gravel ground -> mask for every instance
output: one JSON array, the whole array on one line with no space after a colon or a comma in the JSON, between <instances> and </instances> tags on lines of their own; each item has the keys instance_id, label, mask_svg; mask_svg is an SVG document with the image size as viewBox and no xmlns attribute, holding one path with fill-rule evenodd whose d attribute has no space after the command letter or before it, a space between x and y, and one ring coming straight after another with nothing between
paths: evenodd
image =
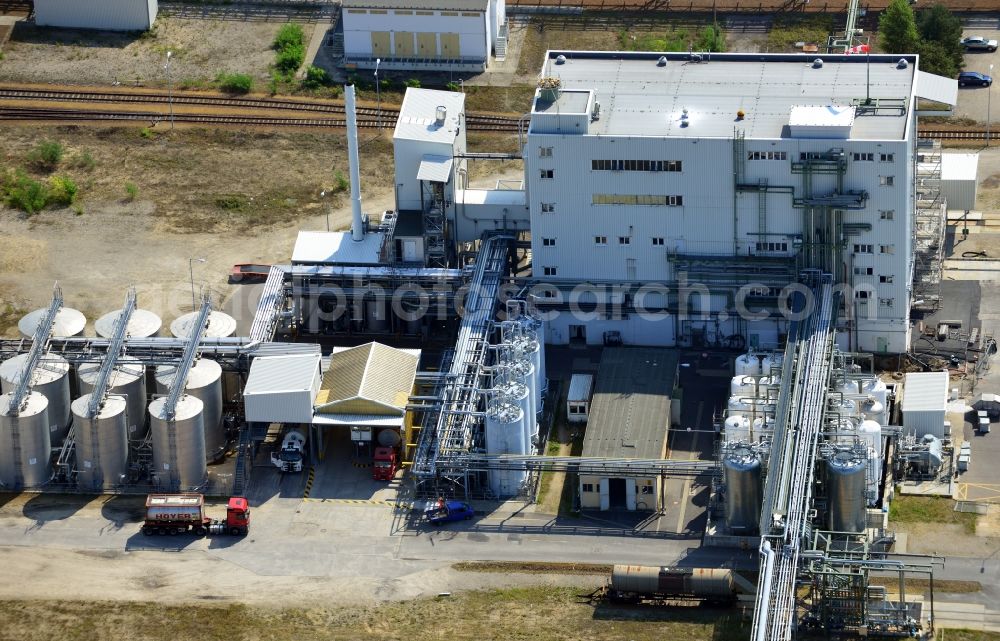
<instances>
[{"instance_id":1,"label":"gravel ground","mask_svg":"<svg viewBox=\"0 0 1000 641\"><path fill-rule=\"evenodd\" d=\"M268 69L275 56L270 46L281 23L198 20L160 17L156 22L155 30L142 34L125 34L37 28L33 24L19 23L4 50L4 57L0 64L0 81L99 84L109 84L117 80L124 84L160 85L167 83L163 67L167 50L174 52L170 75L178 86L210 82L220 72L251 73L262 85L268 78Z\"/></svg>"}]
</instances>

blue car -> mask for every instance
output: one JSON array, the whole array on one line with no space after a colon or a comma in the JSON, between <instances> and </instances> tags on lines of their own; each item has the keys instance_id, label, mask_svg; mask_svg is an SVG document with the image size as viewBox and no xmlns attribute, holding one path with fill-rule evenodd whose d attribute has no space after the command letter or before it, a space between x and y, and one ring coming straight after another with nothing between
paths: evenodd
<instances>
[{"instance_id":1,"label":"blue car","mask_svg":"<svg viewBox=\"0 0 1000 641\"><path fill-rule=\"evenodd\" d=\"M428 505L425 511L425 516L430 524L435 525L451 522L471 519L474 515L474 511L469 504L455 500L448 500L442 505L437 502Z\"/></svg>"},{"instance_id":2,"label":"blue car","mask_svg":"<svg viewBox=\"0 0 1000 641\"><path fill-rule=\"evenodd\" d=\"M958 77L958 82L959 86L984 86L989 87L992 83L992 77L988 75L978 72L961 72Z\"/></svg>"}]
</instances>

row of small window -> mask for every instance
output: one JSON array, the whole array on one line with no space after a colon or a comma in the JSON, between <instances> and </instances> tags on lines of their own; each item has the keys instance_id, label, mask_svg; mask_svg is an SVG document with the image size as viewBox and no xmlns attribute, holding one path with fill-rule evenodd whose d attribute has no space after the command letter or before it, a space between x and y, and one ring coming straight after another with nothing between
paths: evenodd
<instances>
[{"instance_id":1,"label":"row of small window","mask_svg":"<svg viewBox=\"0 0 1000 641\"><path fill-rule=\"evenodd\" d=\"M855 300L864 303L875 298L869 290L860 289L855 292ZM880 306L885 307L894 307L894 298L883 298L879 297L878 300Z\"/></svg>"},{"instance_id":2,"label":"row of small window","mask_svg":"<svg viewBox=\"0 0 1000 641\"><path fill-rule=\"evenodd\" d=\"M594 493L599 491L597 484L584 483L582 486L582 492L587 493ZM653 485L644 485L638 487L637 490L642 494L649 495L653 494Z\"/></svg>"},{"instance_id":3,"label":"row of small window","mask_svg":"<svg viewBox=\"0 0 1000 641\"><path fill-rule=\"evenodd\" d=\"M747 156L748 160L755 161L759 160L770 161L783 161L787 160L787 152L783 151L750 151ZM872 162L876 159L876 154L872 152L856 152L852 154L853 161L864 162ZM799 155L801 160L814 160L823 158L823 154L812 152L803 152ZM878 158L880 162L894 162L894 153L879 153Z\"/></svg>"},{"instance_id":4,"label":"row of small window","mask_svg":"<svg viewBox=\"0 0 1000 641\"><path fill-rule=\"evenodd\" d=\"M595 160L592 160L592 171L630 171L653 172L682 172L682 161L648 160Z\"/></svg>"},{"instance_id":5,"label":"row of small window","mask_svg":"<svg viewBox=\"0 0 1000 641\"><path fill-rule=\"evenodd\" d=\"M597 205L631 205L654 206L683 206L683 196L679 195L647 195L625 194L592 194L592 204Z\"/></svg>"},{"instance_id":6,"label":"row of small window","mask_svg":"<svg viewBox=\"0 0 1000 641\"><path fill-rule=\"evenodd\" d=\"M872 276L874 275L872 267L856 267L854 269L854 274L864 276ZM893 284L894 280L894 275L879 275L879 283Z\"/></svg>"},{"instance_id":7,"label":"row of small window","mask_svg":"<svg viewBox=\"0 0 1000 641\"><path fill-rule=\"evenodd\" d=\"M855 243L853 246L853 253L858 254L873 254L876 245L860 243L862 244ZM882 245L878 245L878 253L883 254L894 254L894 245L890 244L884 244Z\"/></svg>"},{"instance_id":8,"label":"row of small window","mask_svg":"<svg viewBox=\"0 0 1000 641\"><path fill-rule=\"evenodd\" d=\"M788 249L788 242L756 242L756 251L759 253L787 253Z\"/></svg>"},{"instance_id":9,"label":"row of small window","mask_svg":"<svg viewBox=\"0 0 1000 641\"><path fill-rule=\"evenodd\" d=\"M608 236L594 236L594 244L598 246L606 246L608 243ZM552 237L542 237L542 245L545 247L552 247L556 246L556 238ZM653 237L650 239L653 246L665 246L665 237ZM631 245L632 238L629 236L618 236L618 245Z\"/></svg>"},{"instance_id":10,"label":"row of small window","mask_svg":"<svg viewBox=\"0 0 1000 641\"><path fill-rule=\"evenodd\" d=\"M483 13L471 12L443 11L438 12L422 10L393 10L393 14L399 16L410 16L414 15L423 16L431 16L438 15L446 17L455 17L460 15L463 17L482 17ZM346 14L358 14L387 15L388 11L384 9L345 9Z\"/></svg>"}]
</instances>

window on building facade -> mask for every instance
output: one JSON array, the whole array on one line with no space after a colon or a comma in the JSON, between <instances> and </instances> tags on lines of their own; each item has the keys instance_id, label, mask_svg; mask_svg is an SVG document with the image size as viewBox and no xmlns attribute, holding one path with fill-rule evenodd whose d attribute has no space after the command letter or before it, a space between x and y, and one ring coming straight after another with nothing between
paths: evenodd
<instances>
[{"instance_id":1,"label":"window on building facade","mask_svg":"<svg viewBox=\"0 0 1000 641\"><path fill-rule=\"evenodd\" d=\"M607 245L607 237L605 236L595 236L594 239L595 245Z\"/></svg>"},{"instance_id":2,"label":"window on building facade","mask_svg":"<svg viewBox=\"0 0 1000 641\"><path fill-rule=\"evenodd\" d=\"M853 244L853 253L858 254L869 254L873 253L873 244Z\"/></svg>"},{"instance_id":3,"label":"window on building facade","mask_svg":"<svg viewBox=\"0 0 1000 641\"><path fill-rule=\"evenodd\" d=\"M555 209L555 203L541 203L541 213L554 213Z\"/></svg>"},{"instance_id":4,"label":"window on building facade","mask_svg":"<svg viewBox=\"0 0 1000 641\"><path fill-rule=\"evenodd\" d=\"M603 194L593 194L592 199L592 204L597 205L632 205L655 206L683 206L683 197L679 195L657 195Z\"/></svg>"},{"instance_id":5,"label":"window on building facade","mask_svg":"<svg viewBox=\"0 0 1000 641\"><path fill-rule=\"evenodd\" d=\"M870 291L863 289L855 291L855 298L861 300L867 300L870 296Z\"/></svg>"},{"instance_id":6,"label":"window on building facade","mask_svg":"<svg viewBox=\"0 0 1000 641\"><path fill-rule=\"evenodd\" d=\"M894 281L894 275L880 275L879 278L880 283L892 284Z\"/></svg>"},{"instance_id":7,"label":"window on building facade","mask_svg":"<svg viewBox=\"0 0 1000 641\"><path fill-rule=\"evenodd\" d=\"M879 298L879 303L880 307L889 308L893 308L894 298Z\"/></svg>"},{"instance_id":8,"label":"window on building facade","mask_svg":"<svg viewBox=\"0 0 1000 641\"><path fill-rule=\"evenodd\" d=\"M645 495L649 495L653 494L653 486L649 485L643 485L640 490L642 495L643 494Z\"/></svg>"},{"instance_id":9,"label":"window on building facade","mask_svg":"<svg viewBox=\"0 0 1000 641\"><path fill-rule=\"evenodd\" d=\"M894 254L894 245L890 244L886 245L879 245L881 255L882 254Z\"/></svg>"},{"instance_id":10,"label":"window on building facade","mask_svg":"<svg viewBox=\"0 0 1000 641\"><path fill-rule=\"evenodd\" d=\"M873 275L873 267L864 267L854 266L854 275Z\"/></svg>"},{"instance_id":11,"label":"window on building facade","mask_svg":"<svg viewBox=\"0 0 1000 641\"><path fill-rule=\"evenodd\" d=\"M594 159L592 162L592 171L631 171L654 172L678 172L682 171L682 162L678 160L624 160Z\"/></svg>"},{"instance_id":12,"label":"window on building facade","mask_svg":"<svg viewBox=\"0 0 1000 641\"><path fill-rule=\"evenodd\" d=\"M554 179L554 169L540 169L540 175L541 179Z\"/></svg>"},{"instance_id":13,"label":"window on building facade","mask_svg":"<svg viewBox=\"0 0 1000 641\"><path fill-rule=\"evenodd\" d=\"M553 156L553 147L539 147L539 157L545 158Z\"/></svg>"},{"instance_id":14,"label":"window on building facade","mask_svg":"<svg viewBox=\"0 0 1000 641\"><path fill-rule=\"evenodd\" d=\"M627 236L620 236L618 239L619 244L622 245L629 245L631 240L631 238Z\"/></svg>"},{"instance_id":15,"label":"window on building facade","mask_svg":"<svg viewBox=\"0 0 1000 641\"><path fill-rule=\"evenodd\" d=\"M555 246L556 244L556 239L554 238L543 238L543 246Z\"/></svg>"},{"instance_id":16,"label":"window on building facade","mask_svg":"<svg viewBox=\"0 0 1000 641\"><path fill-rule=\"evenodd\" d=\"M655 246L661 246L665 245L665 239L662 237L653 237L652 240L652 244Z\"/></svg>"},{"instance_id":17,"label":"window on building facade","mask_svg":"<svg viewBox=\"0 0 1000 641\"><path fill-rule=\"evenodd\" d=\"M879 184L882 186L894 186L894 176L879 176Z\"/></svg>"},{"instance_id":18,"label":"window on building facade","mask_svg":"<svg viewBox=\"0 0 1000 641\"><path fill-rule=\"evenodd\" d=\"M880 162L894 162L894 153L880 153L879 158Z\"/></svg>"},{"instance_id":19,"label":"window on building facade","mask_svg":"<svg viewBox=\"0 0 1000 641\"><path fill-rule=\"evenodd\" d=\"M587 483L583 483L585 484L582 484L582 491L586 493L592 493L595 491L594 488L594 484Z\"/></svg>"},{"instance_id":20,"label":"window on building facade","mask_svg":"<svg viewBox=\"0 0 1000 641\"><path fill-rule=\"evenodd\" d=\"M860 161L869 162L874 161L874 153L870 152L854 152L853 155L853 161Z\"/></svg>"},{"instance_id":21,"label":"window on building facade","mask_svg":"<svg viewBox=\"0 0 1000 641\"><path fill-rule=\"evenodd\" d=\"M553 266L543 266L543 275L548 276L557 276L557 267Z\"/></svg>"},{"instance_id":22,"label":"window on building facade","mask_svg":"<svg viewBox=\"0 0 1000 641\"><path fill-rule=\"evenodd\" d=\"M756 251L763 253L773 253L788 252L788 246L787 242L756 242Z\"/></svg>"},{"instance_id":23,"label":"window on building facade","mask_svg":"<svg viewBox=\"0 0 1000 641\"><path fill-rule=\"evenodd\" d=\"M881 220L894 220L894 210L880 210L879 215Z\"/></svg>"},{"instance_id":24,"label":"window on building facade","mask_svg":"<svg viewBox=\"0 0 1000 641\"><path fill-rule=\"evenodd\" d=\"M787 152L783 151L749 151L747 158L752 161L758 160L779 161L787 160Z\"/></svg>"}]
</instances>

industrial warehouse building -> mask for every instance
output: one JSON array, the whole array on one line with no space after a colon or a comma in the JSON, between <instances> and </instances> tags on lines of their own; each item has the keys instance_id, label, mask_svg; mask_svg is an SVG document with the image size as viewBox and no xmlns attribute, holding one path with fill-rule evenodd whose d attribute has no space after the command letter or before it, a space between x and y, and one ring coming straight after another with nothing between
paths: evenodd
<instances>
[{"instance_id":1,"label":"industrial warehouse building","mask_svg":"<svg viewBox=\"0 0 1000 641\"><path fill-rule=\"evenodd\" d=\"M379 69L423 71L481 71L486 69L493 54L502 59L505 55L507 30L504 0L437 0L430 2L411 0L344 0L342 18L344 37L344 59L348 68L375 68L377 60Z\"/></svg>"},{"instance_id":2,"label":"industrial warehouse building","mask_svg":"<svg viewBox=\"0 0 1000 641\"><path fill-rule=\"evenodd\" d=\"M548 342L601 344L608 332L618 332L626 344L780 347L788 322L772 311L750 321L736 313L739 302L754 310L775 310L781 288L797 280L803 268L819 269L856 288L837 337L842 348L883 353L908 351L911 298L931 303L939 293L945 205L941 192L941 150L921 144L920 163L914 163L918 98L955 105L956 82L918 71L915 57L872 56L870 66L859 57L723 54L701 55L604 52L548 52L534 101L524 154L530 217L533 276L552 287L536 300L559 314L548 323ZM580 283L596 283L598 291L579 297L592 306L584 317L566 309L568 292ZM736 293L746 284L744 300L736 301Z\"/></svg>"},{"instance_id":3,"label":"industrial warehouse building","mask_svg":"<svg viewBox=\"0 0 1000 641\"><path fill-rule=\"evenodd\" d=\"M608 348L603 351L595 386L582 452L583 457L654 460L666 458L671 400L678 369L678 355L674 350L649 348ZM580 474L580 508L601 510L618 509L659 511L662 507L662 480L659 476L619 478Z\"/></svg>"},{"instance_id":4,"label":"industrial warehouse building","mask_svg":"<svg viewBox=\"0 0 1000 641\"><path fill-rule=\"evenodd\" d=\"M148 31L152 26L158 13L158 0L35 0L34 5L35 22L38 26L117 31Z\"/></svg>"}]
</instances>

